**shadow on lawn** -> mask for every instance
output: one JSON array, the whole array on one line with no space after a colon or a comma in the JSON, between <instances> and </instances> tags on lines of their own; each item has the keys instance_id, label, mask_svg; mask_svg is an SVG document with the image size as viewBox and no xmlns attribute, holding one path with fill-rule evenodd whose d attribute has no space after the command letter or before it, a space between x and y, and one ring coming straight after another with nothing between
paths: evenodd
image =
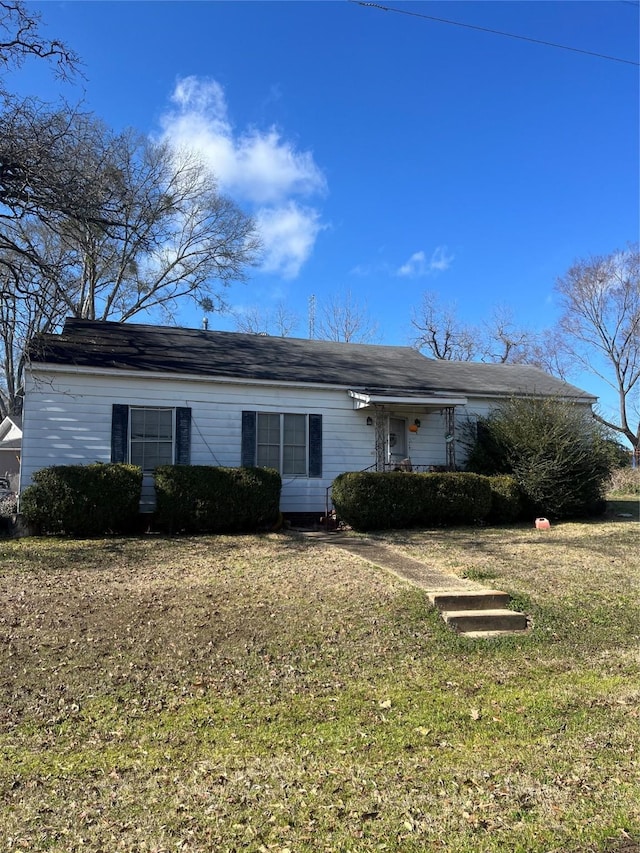
<instances>
[{"instance_id":1,"label":"shadow on lawn","mask_svg":"<svg viewBox=\"0 0 640 853\"><path fill-rule=\"evenodd\" d=\"M607 501L607 507L605 519L620 521L640 521L640 496L634 497L625 496L619 499L612 498Z\"/></svg>"}]
</instances>

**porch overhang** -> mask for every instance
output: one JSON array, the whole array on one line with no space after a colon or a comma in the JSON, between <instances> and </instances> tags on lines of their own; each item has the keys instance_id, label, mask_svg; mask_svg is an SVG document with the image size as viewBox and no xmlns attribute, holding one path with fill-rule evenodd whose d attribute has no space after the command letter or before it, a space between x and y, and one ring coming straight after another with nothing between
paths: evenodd
<instances>
[{"instance_id":1,"label":"porch overhang","mask_svg":"<svg viewBox=\"0 0 640 853\"><path fill-rule=\"evenodd\" d=\"M433 395L423 392L377 391L349 389L347 393L353 399L353 405L356 410L370 407L399 406L406 408L440 409L467 405L467 397L456 395Z\"/></svg>"}]
</instances>

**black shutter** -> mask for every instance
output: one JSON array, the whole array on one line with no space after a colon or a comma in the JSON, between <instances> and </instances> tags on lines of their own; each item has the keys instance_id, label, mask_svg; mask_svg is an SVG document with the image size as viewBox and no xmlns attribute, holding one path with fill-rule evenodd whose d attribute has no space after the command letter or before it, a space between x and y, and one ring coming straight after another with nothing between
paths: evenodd
<instances>
[{"instance_id":1,"label":"black shutter","mask_svg":"<svg viewBox=\"0 0 640 853\"><path fill-rule=\"evenodd\" d=\"M246 467L253 467L256 463L256 420L257 422L256 412L252 411L242 411L242 418L241 458L241 466Z\"/></svg>"},{"instance_id":2,"label":"black shutter","mask_svg":"<svg viewBox=\"0 0 640 853\"><path fill-rule=\"evenodd\" d=\"M112 411L111 438L111 462L116 463L123 463L127 462L128 456L128 434L129 406L120 404L112 404Z\"/></svg>"},{"instance_id":3,"label":"black shutter","mask_svg":"<svg viewBox=\"0 0 640 853\"><path fill-rule=\"evenodd\" d=\"M309 450L308 467L309 477L322 477L322 415L318 414L309 414Z\"/></svg>"},{"instance_id":4,"label":"black shutter","mask_svg":"<svg viewBox=\"0 0 640 853\"><path fill-rule=\"evenodd\" d=\"M191 440L191 408L185 407L176 407L176 430L175 453L175 465L189 465L191 456L190 452Z\"/></svg>"}]
</instances>

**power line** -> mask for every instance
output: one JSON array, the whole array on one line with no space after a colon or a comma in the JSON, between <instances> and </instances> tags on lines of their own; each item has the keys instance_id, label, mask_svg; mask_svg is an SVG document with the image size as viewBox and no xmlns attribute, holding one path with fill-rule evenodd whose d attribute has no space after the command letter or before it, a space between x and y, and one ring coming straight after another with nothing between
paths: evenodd
<instances>
[{"instance_id":1,"label":"power line","mask_svg":"<svg viewBox=\"0 0 640 853\"><path fill-rule=\"evenodd\" d=\"M391 12L470 29L489 33L569 51L636 66L640 66L639 62L620 58L578 48L497 30L490 28L432 16L416 12L384 6L380 4L363 0L348 0L360 6L374 8L387 12Z\"/></svg>"}]
</instances>

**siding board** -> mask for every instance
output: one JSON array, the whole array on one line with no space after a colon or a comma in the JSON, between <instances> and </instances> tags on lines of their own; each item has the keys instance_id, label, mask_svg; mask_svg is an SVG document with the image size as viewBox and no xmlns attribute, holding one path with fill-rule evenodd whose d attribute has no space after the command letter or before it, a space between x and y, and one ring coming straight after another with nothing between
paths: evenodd
<instances>
[{"instance_id":1,"label":"siding board","mask_svg":"<svg viewBox=\"0 0 640 853\"><path fill-rule=\"evenodd\" d=\"M375 429L366 425L367 410L354 410L352 401L344 390L336 389L257 386L249 384L208 383L159 377L84 375L61 371L58 375L39 380L35 366L26 378L21 488L27 486L34 471L49 465L111 461L111 424L113 407L132 405L165 406L191 409L190 463L195 464L238 466L243 462L242 412L287 412L322 416L322 466L317 475L309 478L287 478L283 484L281 508L284 512L324 512L327 490L337 475L345 471L369 468L375 461ZM442 416L439 410L407 409L393 413L411 423L417 416L421 421L419 432L408 434L408 453L415 464L444 465L446 457ZM489 411L491 401L474 401L474 410ZM152 484L145 484L145 498L152 499ZM123 394L123 380L127 385L127 392Z\"/></svg>"}]
</instances>

